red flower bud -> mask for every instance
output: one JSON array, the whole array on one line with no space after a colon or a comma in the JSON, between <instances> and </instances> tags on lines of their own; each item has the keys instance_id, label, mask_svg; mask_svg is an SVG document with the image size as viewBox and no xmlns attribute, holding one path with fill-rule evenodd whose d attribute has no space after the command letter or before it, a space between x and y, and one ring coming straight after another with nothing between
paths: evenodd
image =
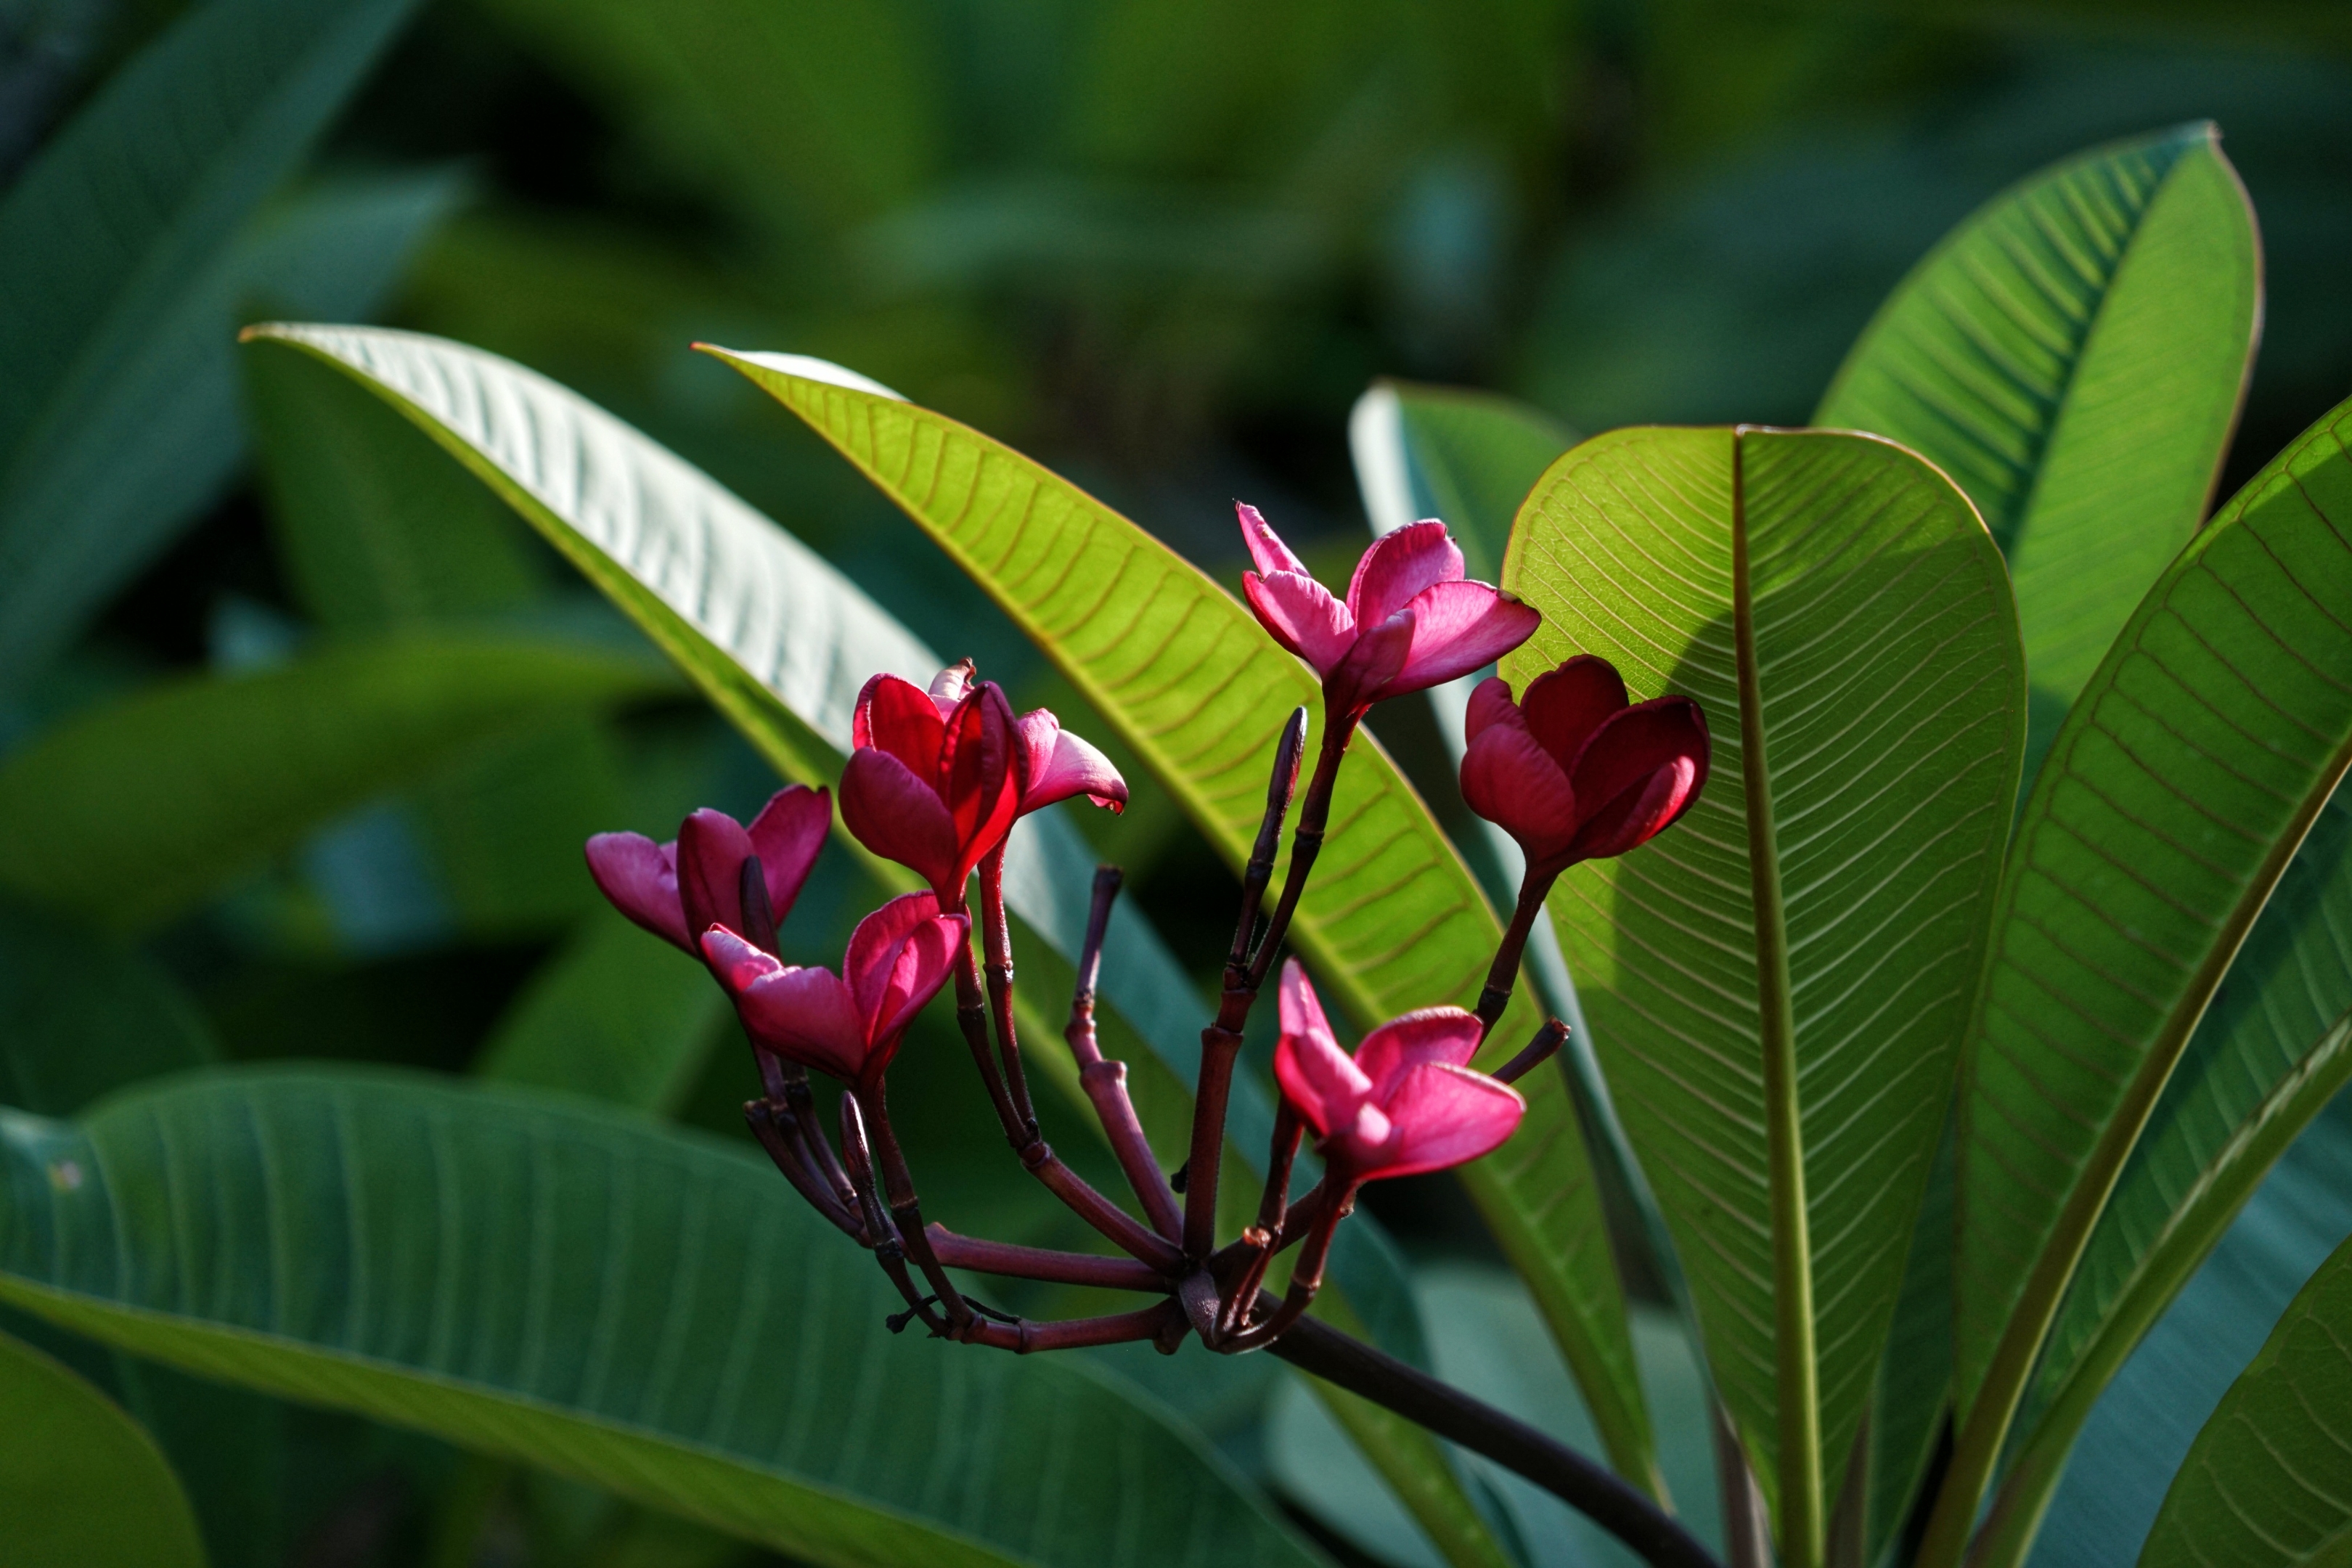
<instances>
[{"instance_id":1,"label":"red flower bud","mask_svg":"<svg viewBox=\"0 0 2352 1568\"><path fill-rule=\"evenodd\" d=\"M1532 871L1553 874L1580 860L1622 855L1672 825L1698 797L1708 773L1711 743L1703 710L1694 700L1674 695L1630 705L1623 682L1612 666L1596 656L1580 654L1530 683L1524 700L1514 704L1508 684L1497 677L1480 683L1470 698L1460 780L1465 801L1479 815L1501 826L1520 844Z\"/></svg>"},{"instance_id":2,"label":"red flower bud","mask_svg":"<svg viewBox=\"0 0 2352 1568\"><path fill-rule=\"evenodd\" d=\"M824 789L793 784L773 796L747 829L724 813L702 808L686 819L676 840L658 845L636 833L604 833L589 838L584 852L592 876L609 900L632 921L698 957L702 954L689 934L715 923L744 930L741 876L744 860L758 855L774 920L781 921L803 887L832 822L829 794Z\"/></svg>"},{"instance_id":3,"label":"red flower bud","mask_svg":"<svg viewBox=\"0 0 2352 1568\"><path fill-rule=\"evenodd\" d=\"M1360 715L1376 701L1435 686L1481 668L1527 641L1541 622L1538 612L1490 584L1465 581L1463 557L1439 521L1422 521L1381 537L1360 557L1343 604L1318 584L1254 507L1236 502L1236 513L1257 571L1244 574L1244 595L1259 621L1282 647L1307 662L1323 680L1327 710L1333 719Z\"/></svg>"},{"instance_id":4,"label":"red flower bud","mask_svg":"<svg viewBox=\"0 0 2352 1568\"><path fill-rule=\"evenodd\" d=\"M870 1087L887 1068L908 1025L945 983L967 938L969 921L963 915L940 915L935 894L921 892L898 897L860 922L848 943L841 978L824 968L788 966L721 925L713 925L700 942L709 965L734 1001L747 1033L757 1046L849 1083Z\"/></svg>"},{"instance_id":5,"label":"red flower bud","mask_svg":"<svg viewBox=\"0 0 2352 1568\"><path fill-rule=\"evenodd\" d=\"M1303 969L1295 958L1285 964L1279 993L1281 1032L1274 1061L1284 1100L1319 1137L1318 1146L1337 1184L1424 1173L1462 1163L1487 1153L1508 1138L1525 1113L1525 1101L1514 1089L1465 1066L1480 1044L1482 1027L1476 1016L1458 1008L1434 1007L1408 1014L1370 1031L1352 1058L1339 1047Z\"/></svg>"}]
</instances>

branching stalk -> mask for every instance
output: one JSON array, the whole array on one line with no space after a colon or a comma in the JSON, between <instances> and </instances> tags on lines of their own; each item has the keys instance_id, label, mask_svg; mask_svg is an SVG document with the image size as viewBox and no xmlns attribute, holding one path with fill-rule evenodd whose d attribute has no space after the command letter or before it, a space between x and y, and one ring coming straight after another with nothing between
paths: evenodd
<instances>
[{"instance_id":1,"label":"branching stalk","mask_svg":"<svg viewBox=\"0 0 2352 1568\"><path fill-rule=\"evenodd\" d=\"M1117 866L1097 867L1090 912L1065 1037L1079 1068L1079 1079L1111 1148L1154 1229L1171 1243L1181 1237L1181 1212L1146 1137L1129 1094L1125 1063L1104 1059L1099 1047L1095 1005L1102 948L1111 908L1121 884L1122 874Z\"/></svg>"}]
</instances>

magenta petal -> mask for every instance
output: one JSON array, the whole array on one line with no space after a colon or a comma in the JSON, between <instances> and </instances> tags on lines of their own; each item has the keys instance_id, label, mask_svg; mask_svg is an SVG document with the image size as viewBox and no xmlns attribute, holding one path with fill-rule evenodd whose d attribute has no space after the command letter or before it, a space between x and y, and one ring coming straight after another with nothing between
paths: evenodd
<instances>
[{"instance_id":1,"label":"magenta petal","mask_svg":"<svg viewBox=\"0 0 2352 1568\"><path fill-rule=\"evenodd\" d=\"M1018 727L1025 757L1025 789L1020 807L1024 814L1082 794L1097 805L1121 812L1129 797L1128 786L1109 760L1094 746L1063 729L1050 710L1040 709L1020 718Z\"/></svg>"},{"instance_id":2,"label":"magenta petal","mask_svg":"<svg viewBox=\"0 0 2352 1568\"><path fill-rule=\"evenodd\" d=\"M935 886L953 883L959 847L954 821L934 790L891 754L873 748L854 752L840 779L840 805L845 826L871 852L910 868Z\"/></svg>"},{"instance_id":3,"label":"magenta petal","mask_svg":"<svg viewBox=\"0 0 2352 1568\"><path fill-rule=\"evenodd\" d=\"M1630 700L1622 679L1613 666L1597 655L1582 654L1572 657L1530 682L1520 707L1525 723L1544 748L1564 769L1570 766L1591 735L1612 716L1627 709Z\"/></svg>"},{"instance_id":4,"label":"magenta petal","mask_svg":"<svg viewBox=\"0 0 2352 1568\"><path fill-rule=\"evenodd\" d=\"M1631 706L1603 721L1590 736L1573 762L1570 775L1586 817L1576 848L1585 857L1622 854L1672 824L1697 798L1708 774L1711 743L1703 711L1690 698L1666 697Z\"/></svg>"},{"instance_id":5,"label":"magenta petal","mask_svg":"<svg viewBox=\"0 0 2352 1568\"><path fill-rule=\"evenodd\" d=\"M1346 605L1358 626L1383 622L1433 585L1464 579L1464 559L1441 521L1425 520L1394 531L1374 542L1360 560L1348 590Z\"/></svg>"},{"instance_id":6,"label":"magenta petal","mask_svg":"<svg viewBox=\"0 0 2352 1568\"><path fill-rule=\"evenodd\" d=\"M939 916L939 901L934 894L926 890L895 898L860 921L847 944L842 975L863 1016L871 1019L883 1005L883 995L909 932Z\"/></svg>"},{"instance_id":7,"label":"magenta petal","mask_svg":"<svg viewBox=\"0 0 2352 1568\"><path fill-rule=\"evenodd\" d=\"M1402 1074L1416 1067L1432 1063L1465 1067L1478 1049L1484 1029L1475 1015L1456 1007L1441 1006L1410 1012L1370 1031L1359 1047L1354 1058L1357 1067L1369 1079L1375 1100L1384 1100Z\"/></svg>"},{"instance_id":8,"label":"magenta petal","mask_svg":"<svg viewBox=\"0 0 2352 1568\"><path fill-rule=\"evenodd\" d=\"M1485 1155L1508 1139L1525 1114L1525 1100L1510 1087L1462 1067L1431 1063L1407 1070L1381 1102L1392 1128L1373 1168L1358 1167L1353 1173L1366 1179L1404 1176L1448 1168Z\"/></svg>"},{"instance_id":9,"label":"magenta petal","mask_svg":"<svg viewBox=\"0 0 2352 1568\"><path fill-rule=\"evenodd\" d=\"M1534 609L1485 584L1449 581L1423 590L1408 606L1415 621L1412 647L1402 673L1391 683L1387 695L1393 696L1438 685L1484 668L1525 642L1540 626L1541 616Z\"/></svg>"},{"instance_id":10,"label":"magenta petal","mask_svg":"<svg viewBox=\"0 0 2352 1568\"><path fill-rule=\"evenodd\" d=\"M1235 510L1248 550L1258 571L1265 574L1286 574L1312 577L1306 567L1276 533L1255 507L1236 500Z\"/></svg>"},{"instance_id":11,"label":"magenta petal","mask_svg":"<svg viewBox=\"0 0 2352 1568\"><path fill-rule=\"evenodd\" d=\"M876 1050L895 1051L895 1044L918 1014L937 995L950 975L968 939L969 921L963 916L940 916L923 921L905 935L881 993L879 1005L866 1016L869 1037Z\"/></svg>"},{"instance_id":12,"label":"magenta petal","mask_svg":"<svg viewBox=\"0 0 2352 1568\"><path fill-rule=\"evenodd\" d=\"M897 676L877 674L862 689L853 715L853 745L857 748L875 748L896 757L918 777L929 782L938 778L945 739L944 721L929 692Z\"/></svg>"},{"instance_id":13,"label":"magenta petal","mask_svg":"<svg viewBox=\"0 0 2352 1568\"><path fill-rule=\"evenodd\" d=\"M1519 709L1513 701L1509 683L1499 677L1489 677L1479 683L1472 691L1465 709L1465 741L1475 742L1485 730L1497 723L1527 728Z\"/></svg>"},{"instance_id":14,"label":"magenta petal","mask_svg":"<svg viewBox=\"0 0 2352 1568\"><path fill-rule=\"evenodd\" d=\"M584 849L586 862L598 888L620 912L637 925L691 953L697 951L684 916L678 891L674 844L658 846L643 835L625 832L597 834L587 840Z\"/></svg>"},{"instance_id":15,"label":"magenta petal","mask_svg":"<svg viewBox=\"0 0 2352 1568\"><path fill-rule=\"evenodd\" d=\"M1356 624L1340 603L1310 576L1298 573L1244 574L1244 593L1260 623L1284 648L1306 660L1321 676L1327 676L1346 656L1356 640Z\"/></svg>"},{"instance_id":16,"label":"magenta petal","mask_svg":"<svg viewBox=\"0 0 2352 1568\"><path fill-rule=\"evenodd\" d=\"M1324 690L1327 710L1333 715L1361 711L1384 697L1396 694L1394 683L1403 668L1414 635L1412 612L1409 610L1360 630L1346 658L1325 675Z\"/></svg>"},{"instance_id":17,"label":"magenta petal","mask_svg":"<svg viewBox=\"0 0 2352 1568\"><path fill-rule=\"evenodd\" d=\"M1355 1111L1371 1088L1371 1082L1337 1044L1317 996L1300 964L1295 959L1286 961L1278 990L1282 1028L1275 1057L1275 1072L1286 1101L1320 1135L1351 1123Z\"/></svg>"},{"instance_id":18,"label":"magenta petal","mask_svg":"<svg viewBox=\"0 0 2352 1568\"><path fill-rule=\"evenodd\" d=\"M823 968L781 968L776 973L755 982L736 996L738 1014L751 1039L786 1058L845 1080L855 1080L865 1068L868 1053L860 1021L847 990L836 977Z\"/></svg>"},{"instance_id":19,"label":"magenta petal","mask_svg":"<svg viewBox=\"0 0 2352 1568\"><path fill-rule=\"evenodd\" d=\"M1521 723L1493 723L1477 734L1466 746L1459 772L1464 800L1475 813L1506 829L1521 846L1531 861L1541 863L1568 846L1578 829L1576 796L1564 772Z\"/></svg>"},{"instance_id":20,"label":"magenta petal","mask_svg":"<svg viewBox=\"0 0 2352 1568\"><path fill-rule=\"evenodd\" d=\"M741 871L744 861L754 852L750 836L732 817L709 807L696 810L681 824L677 849L680 899L688 929L699 931L719 924L739 931L745 928L741 904Z\"/></svg>"},{"instance_id":21,"label":"magenta petal","mask_svg":"<svg viewBox=\"0 0 2352 1568\"><path fill-rule=\"evenodd\" d=\"M779 959L751 943L728 927L715 924L706 930L700 943L701 952L722 986L732 997L761 980L781 973L786 968Z\"/></svg>"},{"instance_id":22,"label":"magenta petal","mask_svg":"<svg viewBox=\"0 0 2352 1568\"><path fill-rule=\"evenodd\" d=\"M761 860L769 898L775 919L781 923L797 898L823 847L831 826L831 798L827 790L793 784L775 794L751 824L748 832L751 848Z\"/></svg>"}]
</instances>

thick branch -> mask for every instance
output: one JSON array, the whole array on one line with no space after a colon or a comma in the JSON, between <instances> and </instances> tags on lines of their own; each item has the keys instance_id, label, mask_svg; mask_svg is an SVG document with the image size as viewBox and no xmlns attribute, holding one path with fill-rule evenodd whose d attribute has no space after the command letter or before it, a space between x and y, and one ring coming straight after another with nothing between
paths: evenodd
<instances>
[{"instance_id":1,"label":"thick branch","mask_svg":"<svg viewBox=\"0 0 2352 1568\"><path fill-rule=\"evenodd\" d=\"M1273 1355L1383 1406L1510 1469L1564 1500L1629 1546L1655 1568L1721 1568L1702 1545L1644 1495L1603 1467L1528 1426L1313 1318L1306 1318L1269 1347Z\"/></svg>"},{"instance_id":2,"label":"thick branch","mask_svg":"<svg viewBox=\"0 0 2352 1568\"><path fill-rule=\"evenodd\" d=\"M947 1267L1001 1276L1070 1284L1164 1293L1173 1288L1168 1278L1138 1260L1066 1252L959 1236L935 1222L927 1227L934 1255Z\"/></svg>"}]
</instances>

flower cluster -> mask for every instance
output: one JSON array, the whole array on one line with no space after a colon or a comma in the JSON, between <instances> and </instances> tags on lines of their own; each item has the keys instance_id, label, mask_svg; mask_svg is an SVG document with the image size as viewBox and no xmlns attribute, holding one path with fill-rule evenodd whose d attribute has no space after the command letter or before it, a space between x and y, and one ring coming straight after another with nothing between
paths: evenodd
<instances>
[{"instance_id":1,"label":"flower cluster","mask_svg":"<svg viewBox=\"0 0 2352 1568\"><path fill-rule=\"evenodd\" d=\"M1700 795L1709 764L1705 716L1685 697L1633 702L1614 668L1582 655L1534 679L1517 702L1504 680L1488 678L1470 696L1463 797L1523 847L1527 878L1477 1009L1430 1006L1381 1024L1347 1052L1297 958L1282 967L1275 1073L1282 1103L1257 1224L1221 1248L1213 1236L1225 1109L1243 1028L1310 877L1341 763L1360 722L1376 702L1472 675L1522 645L1540 626L1538 612L1494 586L1471 581L1442 522L1419 521L1365 551L1342 599L1323 588L1254 507L1237 506L1253 563L1244 591L1260 625L1319 678L1326 720L1317 764L1299 805L1286 879L1270 915L1260 910L1297 778L1307 714L1296 713L1279 748L1217 1013L1205 1030L1189 1161L1172 1179L1145 1141L1118 1064L1102 1059L1093 1024L1093 982L1118 873L1101 869L1067 1036L1087 1093L1142 1211L1141 1220L1068 1170L1037 1134L1014 1030L1013 951L1003 893L1003 856L1019 816L1079 796L1118 813L1129 793L1112 762L1043 708L1017 716L1001 689L963 660L923 685L879 673L860 691L839 790L842 825L871 854L906 868L923 889L892 899L856 925L838 971L786 963L778 936L834 825L829 792L796 784L776 794L747 826L716 810L695 811L665 845L628 832L597 835L585 847L592 876L622 914L702 962L733 1003L760 1065L764 1096L746 1105L747 1120L782 1172L814 1206L874 1253L908 1303L893 1326L919 1320L935 1333L1024 1351L1150 1338L1170 1351L1190 1331L1221 1352L1255 1349L1293 1330L1318 1289L1333 1235L1363 1183L1447 1168L1486 1155L1512 1135L1527 1108L1511 1082L1555 1049L1566 1030L1554 1020L1528 1049L1490 1074L1472 1068L1507 1003L1532 920L1557 876L1578 861L1624 854L1671 826ZM887 1109L886 1078L916 1016L952 983L957 1020L1009 1142L1026 1168L1128 1258L1010 1247L927 1224ZM1005 1317L960 1291L949 1268L1145 1290L1160 1301L1137 1312L1045 1324ZM1326 1170L1320 1184L1293 1203L1288 1180L1300 1144L1310 1137ZM811 1069L843 1085L837 1142L816 1114ZM1259 1288L1271 1259L1292 1245L1301 1250L1279 1301Z\"/></svg>"}]
</instances>

